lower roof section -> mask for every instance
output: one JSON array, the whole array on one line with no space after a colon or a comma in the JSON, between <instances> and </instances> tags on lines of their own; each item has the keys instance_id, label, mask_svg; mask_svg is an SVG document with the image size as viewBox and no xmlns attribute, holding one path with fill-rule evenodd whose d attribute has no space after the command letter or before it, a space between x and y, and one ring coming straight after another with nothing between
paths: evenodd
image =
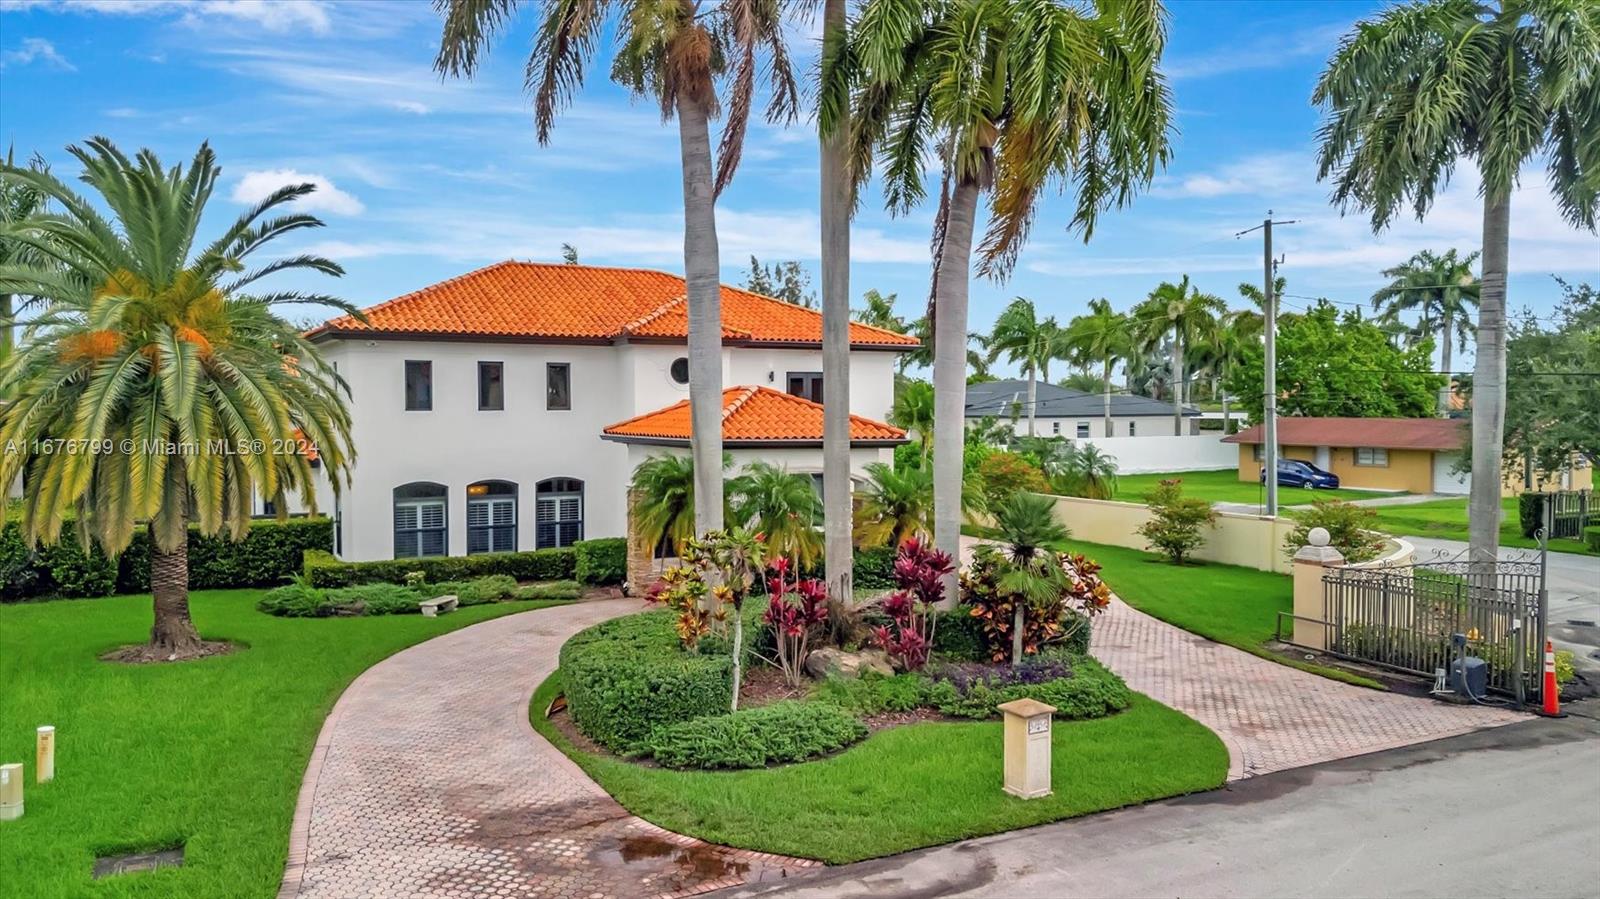
<instances>
[{"instance_id":1,"label":"lower roof section","mask_svg":"<svg viewBox=\"0 0 1600 899\"><path fill-rule=\"evenodd\" d=\"M725 389L722 396L722 436L725 447L798 447L821 446L823 438L823 407L807 399L760 386L738 386ZM689 400L684 401L603 428L602 439L624 443L676 446L688 446L691 438L691 417ZM857 415L850 415L850 441L852 446L893 446L907 442L906 432L898 428Z\"/></svg>"}]
</instances>

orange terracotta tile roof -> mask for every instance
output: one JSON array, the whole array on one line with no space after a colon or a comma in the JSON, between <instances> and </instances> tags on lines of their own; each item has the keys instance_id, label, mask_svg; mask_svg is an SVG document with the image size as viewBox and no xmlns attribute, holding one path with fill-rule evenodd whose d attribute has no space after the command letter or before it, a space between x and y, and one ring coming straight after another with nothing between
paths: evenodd
<instances>
[{"instance_id":1,"label":"orange terracotta tile roof","mask_svg":"<svg viewBox=\"0 0 1600 899\"><path fill-rule=\"evenodd\" d=\"M1464 448L1468 424L1461 419L1419 418L1289 417L1278 418L1278 444L1292 446L1364 447L1448 451ZM1242 444L1259 444L1263 442L1263 426L1256 425L1223 438L1223 442Z\"/></svg>"},{"instance_id":2,"label":"orange terracotta tile roof","mask_svg":"<svg viewBox=\"0 0 1600 899\"><path fill-rule=\"evenodd\" d=\"M819 445L823 437L822 406L807 399L759 386L738 386L723 390L722 431L725 444L736 445L741 443ZM602 438L626 442L680 444L689 442L691 429L689 400L683 401L603 428ZM853 445L890 445L906 442L905 431L861 416L850 415L851 441Z\"/></svg>"},{"instance_id":3,"label":"orange terracotta tile roof","mask_svg":"<svg viewBox=\"0 0 1600 899\"><path fill-rule=\"evenodd\" d=\"M433 285L366 309L367 324L345 315L313 329L308 336L471 337L608 343L623 338L679 342L687 338L686 282L679 276L651 270L548 263L505 261ZM734 343L821 345L821 313L723 284L722 291L723 340ZM852 321L849 334L852 347L899 350L917 347L917 339Z\"/></svg>"}]
</instances>

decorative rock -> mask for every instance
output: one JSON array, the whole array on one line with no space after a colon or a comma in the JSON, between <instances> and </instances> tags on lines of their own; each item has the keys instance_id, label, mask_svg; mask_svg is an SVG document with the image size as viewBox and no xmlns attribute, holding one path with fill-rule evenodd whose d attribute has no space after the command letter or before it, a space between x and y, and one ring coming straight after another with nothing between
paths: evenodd
<instances>
[{"instance_id":1,"label":"decorative rock","mask_svg":"<svg viewBox=\"0 0 1600 899\"><path fill-rule=\"evenodd\" d=\"M871 670L886 676L893 676L895 672L887 653L881 650L863 650L852 654L830 646L810 652L805 663L805 671L814 678L821 679L830 675L846 678L859 678L864 670Z\"/></svg>"}]
</instances>

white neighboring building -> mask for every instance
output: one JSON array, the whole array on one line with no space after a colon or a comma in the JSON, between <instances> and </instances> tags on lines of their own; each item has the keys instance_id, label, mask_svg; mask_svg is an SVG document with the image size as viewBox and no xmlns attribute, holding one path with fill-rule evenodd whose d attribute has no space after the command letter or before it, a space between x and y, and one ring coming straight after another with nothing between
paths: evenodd
<instances>
[{"instance_id":1,"label":"white neighboring building","mask_svg":"<svg viewBox=\"0 0 1600 899\"><path fill-rule=\"evenodd\" d=\"M349 561L563 546L581 539L626 535L626 489L634 467L654 452L687 453L687 311L682 277L648 270L507 261L425 288L366 310L366 324L344 316L309 333L351 387L352 438L357 455L352 484L336 505L325 482L318 503L335 517L335 553ZM738 466L761 458L803 473L821 472L821 351L821 315L814 311L726 286L722 287L724 439ZM881 422L891 407L897 354L916 346L916 339L855 323L851 325L852 472L859 475L869 461L888 460L904 433Z\"/></svg>"}]
</instances>

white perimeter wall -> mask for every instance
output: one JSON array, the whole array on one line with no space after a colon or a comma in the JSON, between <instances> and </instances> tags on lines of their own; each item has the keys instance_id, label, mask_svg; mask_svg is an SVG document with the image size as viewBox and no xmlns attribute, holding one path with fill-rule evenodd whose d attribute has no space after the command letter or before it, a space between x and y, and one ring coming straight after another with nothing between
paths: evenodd
<instances>
[{"instance_id":1,"label":"white perimeter wall","mask_svg":"<svg viewBox=\"0 0 1600 899\"><path fill-rule=\"evenodd\" d=\"M1119 473L1136 473L1238 469L1238 446L1221 442L1221 432L1208 432L1203 434L1179 436L1091 438L1074 442L1092 444L1117 460Z\"/></svg>"},{"instance_id":2,"label":"white perimeter wall","mask_svg":"<svg viewBox=\"0 0 1600 899\"><path fill-rule=\"evenodd\" d=\"M1040 417L1035 420L1035 436L1047 437L1059 436L1071 439L1075 437L1080 423L1088 423L1090 438L1105 439L1105 418L1098 415L1092 417ZM1136 427L1135 439L1163 436L1170 437L1175 435L1173 419L1169 416L1112 416L1114 439L1124 439L1128 437L1130 423ZM1021 415L1013 424L1014 433L1018 436L1028 436L1028 423L1027 415ZM1198 418L1192 416L1183 419L1184 434L1199 434ZM969 426L979 419L968 419Z\"/></svg>"}]
</instances>

